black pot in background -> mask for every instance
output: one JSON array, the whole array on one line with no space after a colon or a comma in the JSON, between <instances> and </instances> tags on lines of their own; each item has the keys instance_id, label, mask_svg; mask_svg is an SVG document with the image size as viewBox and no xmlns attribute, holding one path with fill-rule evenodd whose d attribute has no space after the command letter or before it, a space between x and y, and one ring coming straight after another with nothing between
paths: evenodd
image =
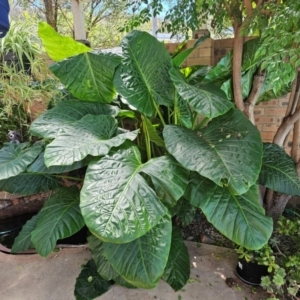
<instances>
[{"instance_id":1,"label":"black pot in background","mask_svg":"<svg viewBox=\"0 0 300 300\"><path fill-rule=\"evenodd\" d=\"M269 268L266 266L260 265L254 262L247 262L247 261L243 259L239 259L238 264L236 269L237 271L237 276L244 282L251 285L260 285L261 281L261 277L269 274L267 269Z\"/></svg>"},{"instance_id":2,"label":"black pot in background","mask_svg":"<svg viewBox=\"0 0 300 300\"><path fill-rule=\"evenodd\" d=\"M13 66L18 70L16 71L21 71L22 69L22 65L17 54L11 51L10 51L2 57L2 64L5 63L8 67ZM22 58L24 70L28 75L31 75L31 66L30 62L24 53L22 56ZM1 70L1 66L0 68Z\"/></svg>"}]
</instances>

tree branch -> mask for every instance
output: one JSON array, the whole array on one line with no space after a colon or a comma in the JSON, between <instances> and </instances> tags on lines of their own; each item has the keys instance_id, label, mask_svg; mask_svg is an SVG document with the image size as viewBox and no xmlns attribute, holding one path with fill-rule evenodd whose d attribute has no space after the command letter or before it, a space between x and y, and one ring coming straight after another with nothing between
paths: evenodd
<instances>
[{"instance_id":1,"label":"tree branch","mask_svg":"<svg viewBox=\"0 0 300 300\"><path fill-rule=\"evenodd\" d=\"M264 83L265 77L265 72L261 72L260 69L255 76L253 81L252 88L247 100L244 105L245 105L245 108L244 113L253 124L255 124L254 115L254 109L260 94L261 89Z\"/></svg>"},{"instance_id":2,"label":"tree branch","mask_svg":"<svg viewBox=\"0 0 300 300\"><path fill-rule=\"evenodd\" d=\"M243 0L244 5L246 9L246 13L247 17L251 16L252 14L252 5L251 0Z\"/></svg>"}]
</instances>

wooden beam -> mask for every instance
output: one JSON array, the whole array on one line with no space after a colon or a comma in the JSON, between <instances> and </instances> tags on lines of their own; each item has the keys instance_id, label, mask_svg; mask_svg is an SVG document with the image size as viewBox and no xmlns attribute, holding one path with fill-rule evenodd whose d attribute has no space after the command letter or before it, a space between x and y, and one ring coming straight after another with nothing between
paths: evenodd
<instances>
[{"instance_id":1,"label":"wooden beam","mask_svg":"<svg viewBox=\"0 0 300 300\"><path fill-rule=\"evenodd\" d=\"M84 17L83 6L80 0L72 0L72 11L73 15L74 31L75 40L86 40L86 35Z\"/></svg>"}]
</instances>

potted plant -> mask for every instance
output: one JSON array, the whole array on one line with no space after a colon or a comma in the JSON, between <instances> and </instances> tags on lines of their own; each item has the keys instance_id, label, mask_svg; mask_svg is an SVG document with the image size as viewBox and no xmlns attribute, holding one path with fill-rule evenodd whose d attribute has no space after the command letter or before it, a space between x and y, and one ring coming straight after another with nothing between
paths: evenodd
<instances>
[{"instance_id":1,"label":"potted plant","mask_svg":"<svg viewBox=\"0 0 300 300\"><path fill-rule=\"evenodd\" d=\"M6 145L0 152L0 189L27 195L43 191L54 190L41 211L26 224L13 245L13 252L23 251L33 244L39 254L45 257L51 253L57 240L72 235L86 225L90 233L88 240L94 261L88 263L82 276L86 276L88 270L105 280L129 287L154 288L162 277L177 291L188 281L190 269L189 256L180 231L172 221L175 216L181 217L189 214L199 207L214 226L227 237L238 244L253 250L259 249L267 243L273 230L273 220L266 215L260 203L258 182L279 191L300 194L298 177L294 166L282 148L272 144L263 144L258 130L234 105L214 82L212 78L218 80L215 68L210 69L202 66L182 69L181 65L188 56L206 37L200 39L193 47L171 58L163 45L148 33L137 31L130 32L122 41L122 56L101 52L94 53L87 47L68 38L61 37L43 22L39 28L39 33L50 57L57 62L49 68L76 99L61 102L31 123L31 134L42 139L34 144ZM279 157L285 163L283 171L278 172ZM284 176L286 185L280 184ZM199 115L203 121L198 123Z\"/></svg>"},{"instance_id":2,"label":"potted plant","mask_svg":"<svg viewBox=\"0 0 300 300\"><path fill-rule=\"evenodd\" d=\"M259 284L270 293L270 299L277 299L295 299L299 297L300 279L300 245L299 241L300 225L299 216L291 219L281 216L278 222L275 230L269 243L259 250L255 251L250 251L242 247L238 247L237 251L239 255L239 263L237 267L237 275L244 281L251 284ZM262 267L263 273L249 275L247 269L249 265L254 265L259 271ZM248 278L255 279L255 280L248 280Z\"/></svg>"}]
</instances>

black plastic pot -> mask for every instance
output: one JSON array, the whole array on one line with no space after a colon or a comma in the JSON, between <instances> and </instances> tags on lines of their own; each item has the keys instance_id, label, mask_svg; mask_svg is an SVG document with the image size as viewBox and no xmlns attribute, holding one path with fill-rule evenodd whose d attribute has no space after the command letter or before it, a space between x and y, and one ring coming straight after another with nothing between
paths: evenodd
<instances>
[{"instance_id":1,"label":"black plastic pot","mask_svg":"<svg viewBox=\"0 0 300 300\"><path fill-rule=\"evenodd\" d=\"M266 266L260 265L254 262L248 262L244 259L240 259L238 262L237 269L236 267L237 272L237 276L244 282L251 285L260 285L261 281L261 277L269 274L267 269L269 268Z\"/></svg>"}]
</instances>

